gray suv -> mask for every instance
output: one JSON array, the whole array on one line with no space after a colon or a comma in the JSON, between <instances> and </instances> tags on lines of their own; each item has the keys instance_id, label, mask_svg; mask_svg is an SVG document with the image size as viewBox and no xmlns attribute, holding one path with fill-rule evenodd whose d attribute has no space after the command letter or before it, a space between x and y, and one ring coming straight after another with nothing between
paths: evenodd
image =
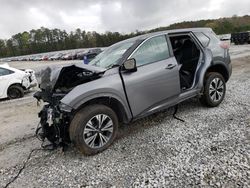
<instances>
[{"instance_id":1,"label":"gray suv","mask_svg":"<svg viewBox=\"0 0 250 188\"><path fill-rule=\"evenodd\" d=\"M82 63L73 65L65 66L61 68L49 68L42 72L40 87L41 91L35 93L34 97L46 103L39 114L41 126L36 131L43 141L46 137L55 146L65 143L72 143L79 148L80 151L87 155L95 154L107 148L115 139L120 123L126 124L138 119L175 105L185 100L198 96L201 102L207 106L212 107L218 106L223 100L226 92L226 84L232 72L232 68L227 45L221 42L210 28L193 28L191 29L171 30L167 31L147 34L128 39L113 45L97 56L87 65Z\"/></svg>"}]
</instances>

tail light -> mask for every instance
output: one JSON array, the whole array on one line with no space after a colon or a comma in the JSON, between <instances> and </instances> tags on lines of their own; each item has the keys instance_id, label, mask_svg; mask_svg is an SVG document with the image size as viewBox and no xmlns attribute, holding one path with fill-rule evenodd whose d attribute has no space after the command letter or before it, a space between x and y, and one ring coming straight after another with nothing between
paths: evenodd
<instances>
[{"instance_id":1,"label":"tail light","mask_svg":"<svg viewBox=\"0 0 250 188\"><path fill-rule=\"evenodd\" d=\"M230 46L229 42L227 42L221 41L220 43L220 47L224 49L229 49L230 47Z\"/></svg>"}]
</instances>

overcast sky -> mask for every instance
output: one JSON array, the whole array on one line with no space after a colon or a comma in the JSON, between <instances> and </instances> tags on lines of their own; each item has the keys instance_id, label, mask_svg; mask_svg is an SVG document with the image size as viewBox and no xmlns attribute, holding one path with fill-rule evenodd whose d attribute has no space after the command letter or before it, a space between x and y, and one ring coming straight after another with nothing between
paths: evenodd
<instances>
[{"instance_id":1,"label":"overcast sky","mask_svg":"<svg viewBox=\"0 0 250 188\"><path fill-rule=\"evenodd\" d=\"M64 29L68 31L72 31L78 28L90 31L94 30L98 32L115 31L126 33L138 30L152 29L161 26L165 26L177 22L213 18L226 17L234 15L243 15L250 14L250 0L0 0L0 38L8 38L19 32L28 31L32 29L36 29L42 26L50 28L55 28Z\"/></svg>"}]
</instances>

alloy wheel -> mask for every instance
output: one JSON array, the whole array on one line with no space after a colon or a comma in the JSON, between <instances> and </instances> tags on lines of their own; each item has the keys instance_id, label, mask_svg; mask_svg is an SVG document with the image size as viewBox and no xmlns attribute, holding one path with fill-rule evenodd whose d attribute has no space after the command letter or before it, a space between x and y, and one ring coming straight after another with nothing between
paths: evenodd
<instances>
[{"instance_id":1,"label":"alloy wheel","mask_svg":"<svg viewBox=\"0 0 250 188\"><path fill-rule=\"evenodd\" d=\"M224 94L224 89L225 89L223 81L220 78L216 77L218 78L214 78L211 82L209 88L209 95L212 101L217 102L221 100Z\"/></svg>"},{"instance_id":2,"label":"alloy wheel","mask_svg":"<svg viewBox=\"0 0 250 188\"><path fill-rule=\"evenodd\" d=\"M107 115L103 114L97 114L88 121L84 128L83 133L83 137L84 141L90 148L94 149L103 147L104 145L108 143L112 136L114 127L113 126L113 122L111 118Z\"/></svg>"}]
</instances>

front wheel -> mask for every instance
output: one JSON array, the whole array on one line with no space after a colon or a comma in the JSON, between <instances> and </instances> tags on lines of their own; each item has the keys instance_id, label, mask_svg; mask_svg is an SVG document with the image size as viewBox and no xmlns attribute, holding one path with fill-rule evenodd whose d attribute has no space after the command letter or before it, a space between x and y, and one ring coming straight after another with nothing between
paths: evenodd
<instances>
[{"instance_id":1,"label":"front wheel","mask_svg":"<svg viewBox=\"0 0 250 188\"><path fill-rule=\"evenodd\" d=\"M93 155L98 153L106 149L111 145L115 138L118 130L118 119L116 113L110 108L104 105L95 104L95 105L88 106L79 111L75 116L72 121L69 128L70 139L83 154L89 155Z\"/></svg>"},{"instance_id":2,"label":"front wheel","mask_svg":"<svg viewBox=\"0 0 250 188\"><path fill-rule=\"evenodd\" d=\"M226 85L224 77L220 74L216 72L210 72L206 77L205 83L204 86L204 91L202 96L200 99L201 103L205 104L207 106L211 107L215 107L219 105L223 100L225 96L226 90Z\"/></svg>"}]
</instances>

